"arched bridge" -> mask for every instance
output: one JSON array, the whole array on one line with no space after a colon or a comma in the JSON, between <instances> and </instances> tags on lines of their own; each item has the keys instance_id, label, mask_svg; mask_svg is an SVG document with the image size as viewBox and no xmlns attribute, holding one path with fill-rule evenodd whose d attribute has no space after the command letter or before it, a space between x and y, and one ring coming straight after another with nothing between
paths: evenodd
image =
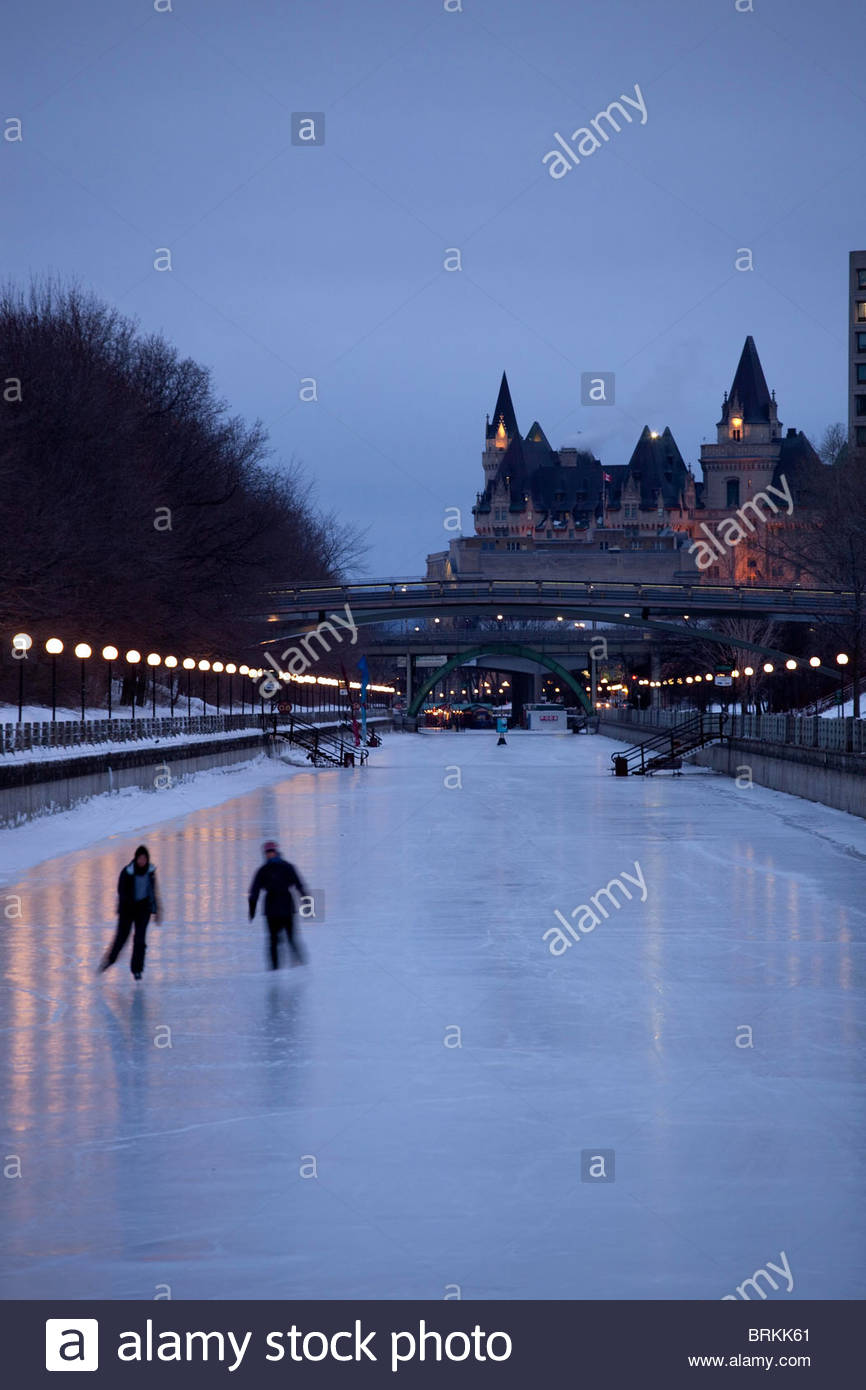
<instances>
[{"instance_id":1,"label":"arched bridge","mask_svg":"<svg viewBox=\"0 0 866 1390\"><path fill-rule=\"evenodd\" d=\"M580 580L377 580L345 585L301 584L268 592L269 611L255 615L264 623L274 625L260 643L267 661L279 670L295 641L302 647L326 628L340 641L333 623L339 623L343 635L360 627L413 618L433 619L456 616L514 618L525 621L584 620L661 635L689 631L685 619L773 617L783 621L820 622L851 615L855 596L842 590L702 584L689 582L659 584ZM731 634L702 627L699 637L786 662L791 654ZM822 664L816 669L829 678L838 673ZM441 647L449 644L443 631Z\"/></svg>"},{"instance_id":2,"label":"arched bridge","mask_svg":"<svg viewBox=\"0 0 866 1390\"><path fill-rule=\"evenodd\" d=\"M842 590L704 584L695 582L655 584L619 582L608 580L486 580L463 578L447 580L382 580L343 585L300 584L268 592L269 611L255 615L269 623L280 623L280 637L303 632L308 624L322 622L330 613L350 610L354 624L364 625L414 617L451 616L505 616L537 619L563 617L621 623L638 620L643 624L687 617L773 617L787 621L819 621L851 615L854 596Z\"/></svg>"}]
</instances>

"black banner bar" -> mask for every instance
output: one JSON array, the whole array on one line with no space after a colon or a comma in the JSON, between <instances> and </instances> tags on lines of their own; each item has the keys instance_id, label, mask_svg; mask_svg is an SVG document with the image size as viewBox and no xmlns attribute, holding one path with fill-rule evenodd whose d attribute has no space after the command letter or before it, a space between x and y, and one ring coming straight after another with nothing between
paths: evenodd
<instances>
[{"instance_id":1,"label":"black banner bar","mask_svg":"<svg viewBox=\"0 0 866 1390\"><path fill-rule=\"evenodd\" d=\"M760 1385L769 1374L776 1383L832 1389L859 1382L862 1375L862 1303L809 1302L720 1302L716 1303L632 1302L159 1302L12 1302L1 1305L4 1383L11 1387L57 1386L56 1374L71 1370L90 1376L86 1384L116 1388L171 1384L191 1390L223 1384L242 1387L421 1387L460 1385L506 1390L568 1385L616 1390L725 1384Z\"/></svg>"}]
</instances>

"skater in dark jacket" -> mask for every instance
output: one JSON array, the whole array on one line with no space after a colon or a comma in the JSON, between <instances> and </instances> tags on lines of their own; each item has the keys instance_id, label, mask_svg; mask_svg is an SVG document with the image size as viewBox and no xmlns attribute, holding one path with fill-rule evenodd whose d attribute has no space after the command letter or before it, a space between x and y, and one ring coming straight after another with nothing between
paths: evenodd
<instances>
[{"instance_id":1,"label":"skater in dark jacket","mask_svg":"<svg viewBox=\"0 0 866 1390\"><path fill-rule=\"evenodd\" d=\"M291 950L297 963L303 963L304 957L299 945L294 936L294 903L292 895L293 888L305 896L306 890L294 866L281 857L276 841L267 841L263 846L265 861L255 874L249 893L249 920L254 920L259 895L264 892L264 910L270 937L270 957L273 970L279 967L278 944L280 934L284 929Z\"/></svg>"},{"instance_id":2,"label":"skater in dark jacket","mask_svg":"<svg viewBox=\"0 0 866 1390\"><path fill-rule=\"evenodd\" d=\"M136 850L132 860L121 870L118 881L118 925L113 943L105 955L100 967L101 972L107 970L117 959L130 934L134 930L132 955L130 967L136 981L142 978L146 948L146 932L151 915L160 921L160 906L157 894L155 867L151 864L148 848L141 844Z\"/></svg>"}]
</instances>

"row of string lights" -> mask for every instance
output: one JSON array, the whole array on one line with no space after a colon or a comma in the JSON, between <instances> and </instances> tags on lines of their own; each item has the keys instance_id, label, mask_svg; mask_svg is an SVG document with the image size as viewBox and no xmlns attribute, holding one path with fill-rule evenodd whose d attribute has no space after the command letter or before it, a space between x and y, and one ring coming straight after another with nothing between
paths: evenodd
<instances>
[{"instance_id":1,"label":"row of string lights","mask_svg":"<svg viewBox=\"0 0 866 1390\"><path fill-rule=\"evenodd\" d=\"M163 668L168 672L173 708L176 696L172 676L177 670L179 686L181 671L187 674L187 691L194 672L199 672L204 682L210 673L217 678L217 704L219 708L219 679L222 674L229 678L229 700L232 700L232 678L237 675L245 681L258 683L268 676L277 674L248 664L189 657L183 658L151 652L143 656L139 650L131 648L124 653L124 661L133 670L143 662L152 672L152 697L155 710L157 669ZM355 680L346 682L336 677L279 672L279 680L287 684L310 685L337 687L347 684L350 689L359 690L362 682ZM23 702L24 662L33 648L33 638L26 632L17 632L12 639L12 652L19 661L19 710ZM56 717L56 659L68 649L60 638L50 637L44 643L44 650L52 661L52 718ZM85 665L94 654L91 644L80 642L70 649L81 665L82 719L84 715ZM111 713L111 684L115 662L120 659L120 650L109 643L101 648L101 656L107 664L108 708ZM395 686L367 683L369 693L395 694ZM241 684L242 701L249 687ZM249 695L251 704L254 697L251 689Z\"/></svg>"}]
</instances>

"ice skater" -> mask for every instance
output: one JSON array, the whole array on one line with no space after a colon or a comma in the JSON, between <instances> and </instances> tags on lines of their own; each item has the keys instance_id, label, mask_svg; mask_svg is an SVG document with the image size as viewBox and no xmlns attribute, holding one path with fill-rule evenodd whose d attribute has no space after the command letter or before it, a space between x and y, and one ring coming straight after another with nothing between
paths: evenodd
<instances>
[{"instance_id":1,"label":"ice skater","mask_svg":"<svg viewBox=\"0 0 866 1390\"><path fill-rule=\"evenodd\" d=\"M281 932L285 931L295 963L302 964L305 958L294 935L294 903L292 892L293 887L303 896L307 895L302 881L293 864L283 859L275 841L269 840L262 845L265 861L256 872L249 891L249 920L253 921L260 892L264 894L264 911L269 929L271 966L275 970L279 968L278 942Z\"/></svg>"},{"instance_id":2,"label":"ice skater","mask_svg":"<svg viewBox=\"0 0 866 1390\"><path fill-rule=\"evenodd\" d=\"M136 850L132 860L121 870L118 881L118 924L113 943L103 958L99 969L101 974L115 962L134 928L133 945L130 967L135 980L141 980L144 968L147 928L151 915L160 922L160 904L157 894L155 866L151 864L147 846L140 845Z\"/></svg>"}]
</instances>

